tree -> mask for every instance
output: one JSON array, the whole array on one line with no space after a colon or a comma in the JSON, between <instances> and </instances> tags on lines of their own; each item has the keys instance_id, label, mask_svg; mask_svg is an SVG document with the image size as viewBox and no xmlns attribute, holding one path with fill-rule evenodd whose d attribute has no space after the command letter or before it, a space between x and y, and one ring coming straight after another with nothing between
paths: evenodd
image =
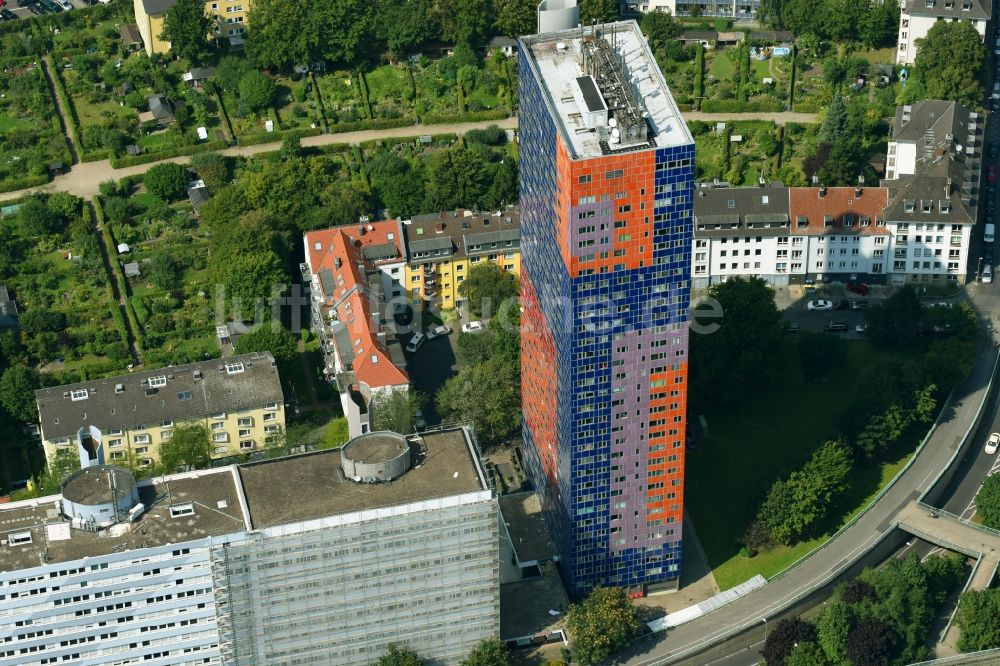
<instances>
[{"instance_id":1,"label":"tree","mask_svg":"<svg viewBox=\"0 0 1000 666\"><path fill-rule=\"evenodd\" d=\"M371 410L372 430L385 430L405 435L413 433L415 429L416 413L420 407L421 401L420 395L414 391L406 389L392 389L378 392L372 397Z\"/></svg>"},{"instance_id":2,"label":"tree","mask_svg":"<svg viewBox=\"0 0 1000 666\"><path fill-rule=\"evenodd\" d=\"M224 91L237 96L239 92L239 83L244 73L252 69L245 58L231 55L226 55L220 59L215 69L214 80L217 86ZM194 165L194 159L191 164Z\"/></svg>"},{"instance_id":3,"label":"tree","mask_svg":"<svg viewBox=\"0 0 1000 666\"><path fill-rule=\"evenodd\" d=\"M494 336L492 331L488 330L477 334L471 333L459 333L456 343L456 355L459 361L463 365L469 366L485 362L494 354L493 341Z\"/></svg>"},{"instance_id":4,"label":"tree","mask_svg":"<svg viewBox=\"0 0 1000 666\"><path fill-rule=\"evenodd\" d=\"M855 664L864 664L868 666L887 666L894 658L899 641L899 636L887 623L875 617L870 617L861 620L848 636L845 653L848 659Z\"/></svg>"},{"instance_id":5,"label":"tree","mask_svg":"<svg viewBox=\"0 0 1000 666\"><path fill-rule=\"evenodd\" d=\"M212 26L212 19L206 14L204 3L199 0L176 0L168 12L163 22L163 30L159 38L171 42L171 50L197 64L201 53L205 46L206 36L210 33Z\"/></svg>"},{"instance_id":6,"label":"tree","mask_svg":"<svg viewBox=\"0 0 1000 666\"><path fill-rule=\"evenodd\" d=\"M501 268L493 262L483 262L472 266L465 279L459 286L459 292L468 302L470 311L477 317L489 317L505 302L516 297L519 292L519 282L516 275Z\"/></svg>"},{"instance_id":7,"label":"tree","mask_svg":"<svg viewBox=\"0 0 1000 666\"><path fill-rule=\"evenodd\" d=\"M853 620L850 609L844 602L834 600L820 616L817 621L818 642L829 661L835 664L840 664L844 662L847 637L853 627Z\"/></svg>"},{"instance_id":8,"label":"tree","mask_svg":"<svg viewBox=\"0 0 1000 666\"><path fill-rule=\"evenodd\" d=\"M377 0L375 13L378 18L375 28L377 36L384 41L391 52L396 55L412 52L435 37L439 33L438 14L434 10L432 0Z\"/></svg>"},{"instance_id":9,"label":"tree","mask_svg":"<svg viewBox=\"0 0 1000 666\"><path fill-rule=\"evenodd\" d=\"M159 445L159 468L163 474L170 474L186 470L194 470L206 468L210 462L213 448L210 432L204 424L187 424L174 427L171 437Z\"/></svg>"},{"instance_id":10,"label":"tree","mask_svg":"<svg viewBox=\"0 0 1000 666\"><path fill-rule=\"evenodd\" d=\"M985 49L981 38L971 22L963 21L952 22L939 20L930 28L925 38L916 40L917 50L914 66L927 98L953 100L972 109L981 103L984 93L979 77L985 55Z\"/></svg>"},{"instance_id":11,"label":"tree","mask_svg":"<svg viewBox=\"0 0 1000 666\"><path fill-rule=\"evenodd\" d=\"M443 38L457 45L463 45L469 47L477 46L485 39L492 21L491 6L489 0L439 0L441 28L441 34Z\"/></svg>"},{"instance_id":12,"label":"tree","mask_svg":"<svg viewBox=\"0 0 1000 666\"><path fill-rule=\"evenodd\" d=\"M899 4L878 2L871 2L862 14L858 22L859 35L863 43L870 48L879 48L892 45L895 41L897 36L899 23L899 13L900 9Z\"/></svg>"},{"instance_id":13,"label":"tree","mask_svg":"<svg viewBox=\"0 0 1000 666\"><path fill-rule=\"evenodd\" d=\"M495 356L483 363L464 368L455 376L447 380L437 393L436 398L439 412L447 418L458 421L471 422L478 438L487 443L497 442L520 427L521 420L520 397L520 374L518 366L499 356Z\"/></svg>"},{"instance_id":14,"label":"tree","mask_svg":"<svg viewBox=\"0 0 1000 666\"><path fill-rule=\"evenodd\" d=\"M390 644L386 654L382 656L375 662L375 666L422 666L423 662L411 649L394 644Z\"/></svg>"},{"instance_id":15,"label":"tree","mask_svg":"<svg viewBox=\"0 0 1000 666\"><path fill-rule=\"evenodd\" d=\"M614 0L580 0L579 4L580 10L580 24L584 26L588 26L595 22L600 23L605 23L617 21L619 17L618 8L618 3Z\"/></svg>"},{"instance_id":16,"label":"tree","mask_svg":"<svg viewBox=\"0 0 1000 666\"><path fill-rule=\"evenodd\" d=\"M53 233L57 230L57 218L39 197L31 196L21 204L16 220L26 236L33 237L41 236Z\"/></svg>"},{"instance_id":17,"label":"tree","mask_svg":"<svg viewBox=\"0 0 1000 666\"><path fill-rule=\"evenodd\" d=\"M827 333L807 332L801 332L797 341L798 355L804 378L808 381L814 381L828 377L836 368L840 367L844 359L846 343L839 337Z\"/></svg>"},{"instance_id":18,"label":"tree","mask_svg":"<svg viewBox=\"0 0 1000 666\"><path fill-rule=\"evenodd\" d=\"M374 4L368 0L300 0L291 12L285 0L256 0L251 13L246 48L251 62L262 68L287 67L297 64L309 64L326 60L349 65L357 64L367 49L371 48L375 31Z\"/></svg>"},{"instance_id":19,"label":"tree","mask_svg":"<svg viewBox=\"0 0 1000 666\"><path fill-rule=\"evenodd\" d=\"M168 201L179 198L186 193L189 181L188 170L182 165L168 162L155 165L146 172L143 178L143 183L148 191L163 200Z\"/></svg>"},{"instance_id":20,"label":"tree","mask_svg":"<svg viewBox=\"0 0 1000 666\"><path fill-rule=\"evenodd\" d=\"M870 458L882 452L899 440L905 430L912 423L912 412L897 404L891 404L883 414L875 415L866 427L858 436L856 444L858 449L862 451Z\"/></svg>"},{"instance_id":21,"label":"tree","mask_svg":"<svg viewBox=\"0 0 1000 666\"><path fill-rule=\"evenodd\" d=\"M961 595L955 621L961 630L958 645L960 652L972 652L1000 647L1000 589L983 590L968 590Z\"/></svg>"},{"instance_id":22,"label":"tree","mask_svg":"<svg viewBox=\"0 0 1000 666\"><path fill-rule=\"evenodd\" d=\"M75 448L57 449L55 456L48 461L44 472L38 482L38 488L42 496L52 495L61 493L63 482L71 475L81 469L81 464Z\"/></svg>"},{"instance_id":23,"label":"tree","mask_svg":"<svg viewBox=\"0 0 1000 666\"><path fill-rule=\"evenodd\" d=\"M283 292L288 279L282 267L280 259L272 252L265 251L234 255L213 263L211 272L224 289L227 301L240 305L241 310L237 316L249 320L255 313L254 309L260 303L267 303L268 299Z\"/></svg>"},{"instance_id":24,"label":"tree","mask_svg":"<svg viewBox=\"0 0 1000 666\"><path fill-rule=\"evenodd\" d=\"M22 333L29 337L33 337L42 333L55 333L63 331L66 325L66 317L62 313L41 308L32 308L20 315L19 324Z\"/></svg>"},{"instance_id":25,"label":"tree","mask_svg":"<svg viewBox=\"0 0 1000 666\"><path fill-rule=\"evenodd\" d=\"M782 376L784 362L786 358L784 351L788 337L779 312L774 303L774 293L767 283L758 278L735 278L714 286L709 291L709 297L716 302L722 318L701 320L709 305L698 305L693 312L695 319L706 326L717 325L718 329L713 332L691 334L690 347L692 374L691 397L696 406L740 399L750 392L767 386Z\"/></svg>"},{"instance_id":26,"label":"tree","mask_svg":"<svg viewBox=\"0 0 1000 666\"><path fill-rule=\"evenodd\" d=\"M238 86L241 111L244 115L261 112L272 104L276 91L276 87L272 78L259 70L252 69L247 71L241 76Z\"/></svg>"},{"instance_id":27,"label":"tree","mask_svg":"<svg viewBox=\"0 0 1000 666\"><path fill-rule=\"evenodd\" d=\"M158 250L152 256L147 274L151 282L158 288L167 291L178 289L182 285L183 269L173 255L164 250Z\"/></svg>"},{"instance_id":28,"label":"tree","mask_svg":"<svg viewBox=\"0 0 1000 666\"><path fill-rule=\"evenodd\" d=\"M988 527L996 529L1000 529L1000 475L991 475L987 477L975 499L977 511L980 515L984 524Z\"/></svg>"},{"instance_id":29,"label":"tree","mask_svg":"<svg viewBox=\"0 0 1000 666\"><path fill-rule=\"evenodd\" d=\"M834 94L833 98L825 116L818 135L818 141L822 143L835 143L844 139L847 135L849 120L846 107L841 94Z\"/></svg>"},{"instance_id":30,"label":"tree","mask_svg":"<svg viewBox=\"0 0 1000 666\"><path fill-rule=\"evenodd\" d=\"M278 362L287 363L293 361L298 357L298 344L294 335L278 320L271 320L255 327L238 338L235 348L235 354L243 354L255 352L270 352Z\"/></svg>"},{"instance_id":31,"label":"tree","mask_svg":"<svg viewBox=\"0 0 1000 666\"><path fill-rule=\"evenodd\" d=\"M460 662L460 666L511 666L511 658L508 648L499 639L494 637L480 642L465 659Z\"/></svg>"},{"instance_id":32,"label":"tree","mask_svg":"<svg viewBox=\"0 0 1000 666\"><path fill-rule=\"evenodd\" d=\"M792 653L796 643L816 641L816 629L812 624L797 617L778 621L769 633L761 653L768 666L785 666L787 657Z\"/></svg>"},{"instance_id":33,"label":"tree","mask_svg":"<svg viewBox=\"0 0 1000 666\"><path fill-rule=\"evenodd\" d=\"M537 3L532 0L494 0L493 5L496 14L495 27L502 33L514 39L520 36L534 34L536 30L536 11Z\"/></svg>"},{"instance_id":34,"label":"tree","mask_svg":"<svg viewBox=\"0 0 1000 666\"><path fill-rule=\"evenodd\" d=\"M870 339L879 344L890 347L906 346L916 339L919 325L922 320L923 307L915 290L911 285L906 285L895 293L881 305L875 305L868 310L866 317L868 325L867 334Z\"/></svg>"},{"instance_id":35,"label":"tree","mask_svg":"<svg viewBox=\"0 0 1000 666\"><path fill-rule=\"evenodd\" d=\"M640 27L652 47L656 50L662 48L665 43L678 37L683 31L683 26L671 16L669 12L660 10L644 13L640 21Z\"/></svg>"},{"instance_id":36,"label":"tree","mask_svg":"<svg viewBox=\"0 0 1000 666\"><path fill-rule=\"evenodd\" d=\"M829 666L829 662L820 646L815 643L810 641L796 643L791 652L786 659L786 666Z\"/></svg>"},{"instance_id":37,"label":"tree","mask_svg":"<svg viewBox=\"0 0 1000 666\"><path fill-rule=\"evenodd\" d=\"M638 634L640 627L635 608L627 597L623 588L608 588L599 586L594 588L582 603L572 605L566 619L566 625L573 639L572 648L572 659L583 666L604 662L612 655L623 648Z\"/></svg>"},{"instance_id":38,"label":"tree","mask_svg":"<svg viewBox=\"0 0 1000 666\"><path fill-rule=\"evenodd\" d=\"M484 157L478 152L460 147L454 147L432 155L427 164L428 179L426 208L430 210L449 210L464 206L479 208L483 198L489 188L489 169Z\"/></svg>"},{"instance_id":39,"label":"tree","mask_svg":"<svg viewBox=\"0 0 1000 666\"><path fill-rule=\"evenodd\" d=\"M210 191L217 191L228 185L232 178L232 169L230 159L217 152L195 154L192 158L190 165L200 179L204 181Z\"/></svg>"},{"instance_id":40,"label":"tree","mask_svg":"<svg viewBox=\"0 0 1000 666\"><path fill-rule=\"evenodd\" d=\"M7 412L16 419L24 423L36 423L39 417L34 391L42 387L39 375L34 369L19 365L13 365L5 370L0 378L0 403Z\"/></svg>"}]
</instances>

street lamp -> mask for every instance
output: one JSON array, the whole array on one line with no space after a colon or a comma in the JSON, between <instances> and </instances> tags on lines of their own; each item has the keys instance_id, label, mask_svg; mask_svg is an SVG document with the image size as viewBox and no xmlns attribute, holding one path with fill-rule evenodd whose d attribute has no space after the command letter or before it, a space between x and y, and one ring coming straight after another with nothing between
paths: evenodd
<instances>
[{"instance_id":1,"label":"street lamp","mask_svg":"<svg viewBox=\"0 0 1000 666\"><path fill-rule=\"evenodd\" d=\"M764 624L764 641L766 644L767 632L767 617L763 617L761 618Z\"/></svg>"}]
</instances>

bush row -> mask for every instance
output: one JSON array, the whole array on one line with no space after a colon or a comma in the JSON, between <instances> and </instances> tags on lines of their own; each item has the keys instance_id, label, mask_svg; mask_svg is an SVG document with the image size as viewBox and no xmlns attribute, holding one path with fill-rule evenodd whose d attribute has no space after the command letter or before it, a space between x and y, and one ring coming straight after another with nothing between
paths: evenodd
<instances>
[{"instance_id":1,"label":"bush row","mask_svg":"<svg viewBox=\"0 0 1000 666\"><path fill-rule=\"evenodd\" d=\"M159 161L176 157L222 150L229 147L229 142L222 140L217 140L198 144L183 146L161 151L133 156L111 157L111 166L116 169Z\"/></svg>"},{"instance_id":2,"label":"bush row","mask_svg":"<svg viewBox=\"0 0 1000 666\"><path fill-rule=\"evenodd\" d=\"M728 100L720 100L708 99L702 101L701 111L708 113L779 112L784 110L783 104L776 100L754 100L750 101Z\"/></svg>"},{"instance_id":3,"label":"bush row","mask_svg":"<svg viewBox=\"0 0 1000 666\"><path fill-rule=\"evenodd\" d=\"M281 142L290 137L297 136L301 138L320 135L323 131L319 128L307 128L303 129L296 129L257 134L239 137L238 141L238 145L243 146L249 146L270 143Z\"/></svg>"},{"instance_id":4,"label":"bush row","mask_svg":"<svg viewBox=\"0 0 1000 666\"><path fill-rule=\"evenodd\" d=\"M475 111L453 114L432 114L426 115L421 118L423 124L444 124L470 122L489 120L500 120L508 117L507 112L501 109L492 109L494 110Z\"/></svg>"},{"instance_id":5,"label":"bush row","mask_svg":"<svg viewBox=\"0 0 1000 666\"><path fill-rule=\"evenodd\" d=\"M80 132L80 125L76 109L70 97L66 91L64 83L60 74L54 63L51 55L46 55L44 59L48 66L51 78L54 82L55 90L62 108L67 110L70 116L66 121L72 123L72 129L68 133L74 145L76 154L82 158L84 152L79 138Z\"/></svg>"},{"instance_id":6,"label":"bush row","mask_svg":"<svg viewBox=\"0 0 1000 666\"><path fill-rule=\"evenodd\" d=\"M793 111L799 113L818 113L820 110L820 106L815 103L796 103L793 107Z\"/></svg>"},{"instance_id":7,"label":"bush row","mask_svg":"<svg viewBox=\"0 0 1000 666\"><path fill-rule=\"evenodd\" d=\"M18 178L8 178L0 181L0 192L6 192L41 186L49 182L50 179L48 175L30 175ZM4 202L6 206L14 202Z\"/></svg>"},{"instance_id":8,"label":"bush row","mask_svg":"<svg viewBox=\"0 0 1000 666\"><path fill-rule=\"evenodd\" d=\"M397 118L395 119L384 119L364 120L339 123L329 126L330 133L338 133L367 130L386 129L414 125L413 118Z\"/></svg>"},{"instance_id":9,"label":"bush row","mask_svg":"<svg viewBox=\"0 0 1000 666\"><path fill-rule=\"evenodd\" d=\"M100 198L95 196L93 202L97 225L103 239L107 253L114 280L118 287L118 291L122 298L126 298L126 305L125 312L136 343L136 347L141 350L143 346L142 331L130 301L127 297L126 280L120 263L117 257L116 244L105 221L101 205Z\"/></svg>"}]
</instances>

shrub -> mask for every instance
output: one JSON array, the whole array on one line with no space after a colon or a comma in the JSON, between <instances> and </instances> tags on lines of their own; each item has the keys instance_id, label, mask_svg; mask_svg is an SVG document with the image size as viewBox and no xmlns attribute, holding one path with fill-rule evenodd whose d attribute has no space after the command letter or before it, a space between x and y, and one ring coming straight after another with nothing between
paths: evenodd
<instances>
[{"instance_id":1,"label":"shrub","mask_svg":"<svg viewBox=\"0 0 1000 666\"><path fill-rule=\"evenodd\" d=\"M155 165L145 174L143 182L149 192L167 201L178 198L185 194L189 180L187 169L181 165L169 162Z\"/></svg>"}]
</instances>

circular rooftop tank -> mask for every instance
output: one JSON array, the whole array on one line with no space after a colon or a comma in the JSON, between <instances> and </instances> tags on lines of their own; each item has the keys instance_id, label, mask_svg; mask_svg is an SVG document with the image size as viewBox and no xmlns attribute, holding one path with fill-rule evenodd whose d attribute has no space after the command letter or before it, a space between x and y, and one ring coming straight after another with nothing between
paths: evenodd
<instances>
[{"instance_id":1,"label":"circular rooftop tank","mask_svg":"<svg viewBox=\"0 0 1000 666\"><path fill-rule=\"evenodd\" d=\"M140 501L134 475L128 470L113 465L100 465L84 468L68 477L62 486L63 512L72 519L86 523L95 523L99 525L107 525L118 521L122 513L126 513Z\"/></svg>"},{"instance_id":2,"label":"circular rooftop tank","mask_svg":"<svg viewBox=\"0 0 1000 666\"><path fill-rule=\"evenodd\" d=\"M399 477L409 469L411 464L411 453L409 443L401 435L386 431L379 431L358 436L345 444L341 452L342 469L345 476L359 482L388 481Z\"/></svg>"}]
</instances>

